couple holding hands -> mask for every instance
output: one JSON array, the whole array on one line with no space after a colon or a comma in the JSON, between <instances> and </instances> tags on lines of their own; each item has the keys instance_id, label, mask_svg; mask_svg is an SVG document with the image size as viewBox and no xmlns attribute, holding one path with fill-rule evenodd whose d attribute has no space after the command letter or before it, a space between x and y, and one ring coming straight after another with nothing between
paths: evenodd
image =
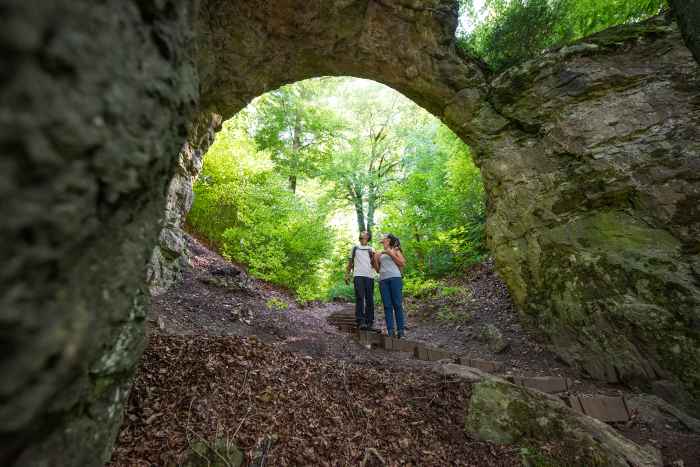
<instances>
[{"instance_id":1,"label":"couple holding hands","mask_svg":"<svg viewBox=\"0 0 700 467\"><path fill-rule=\"evenodd\" d=\"M374 282L375 272L379 274L379 287L384 309L388 336L404 337L405 323L402 301L402 271L406 262L397 237L391 234L383 234L381 240L383 251L374 251L369 244L371 240L371 233L363 230L359 237L360 244L352 248L344 280L349 284L350 272L354 274L355 306L356 318L359 329L364 330L372 330L374 323Z\"/></svg>"}]
</instances>

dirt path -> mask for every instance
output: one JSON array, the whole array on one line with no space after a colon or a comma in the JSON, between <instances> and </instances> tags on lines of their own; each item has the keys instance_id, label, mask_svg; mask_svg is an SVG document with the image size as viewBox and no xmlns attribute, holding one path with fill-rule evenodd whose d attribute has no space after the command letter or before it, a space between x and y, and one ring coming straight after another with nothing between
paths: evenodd
<instances>
[{"instance_id":1,"label":"dirt path","mask_svg":"<svg viewBox=\"0 0 700 467\"><path fill-rule=\"evenodd\" d=\"M191 267L187 268L183 284L154 299L148 322L151 336L113 459L116 466L182 463L194 437L214 438L224 436L244 449L249 462L254 461L261 444L269 444L270 465L359 465L370 452L367 465L377 462L371 450L390 456L389 465L517 465L519 461L515 448L476 442L467 438L462 429L463 400L469 389L443 380L430 371L431 363L414 359L410 354L365 348L327 322L329 314L353 308L351 304L335 303L300 307L284 291L252 278L190 237ZM678 419L660 410L643 395L625 388L592 382L567 367L523 329L505 287L488 263L476 268L461 284L470 292L456 300L461 312L472 318L460 324L435 318L441 308L456 305L453 297L408 302L408 338L466 356L503 362L505 375L559 375L573 378L580 393L621 394L644 410L627 423L615 427L639 443L650 443L661 449L667 462L683 459L686 466L700 466L700 435L690 432ZM486 325L498 329L506 348L493 350L481 338ZM381 310L376 324L382 326ZM421 397L430 394L429 403Z\"/></svg>"}]
</instances>

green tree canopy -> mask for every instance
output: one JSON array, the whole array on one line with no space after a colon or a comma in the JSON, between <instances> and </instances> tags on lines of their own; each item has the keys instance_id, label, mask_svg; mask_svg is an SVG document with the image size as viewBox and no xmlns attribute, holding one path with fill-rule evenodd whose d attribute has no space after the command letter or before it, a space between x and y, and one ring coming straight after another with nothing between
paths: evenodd
<instances>
[{"instance_id":1,"label":"green tree canopy","mask_svg":"<svg viewBox=\"0 0 700 467\"><path fill-rule=\"evenodd\" d=\"M540 54L548 47L568 43L612 26L642 20L660 12L667 4L667 0L461 0L462 13L465 30L461 33L460 44L472 53L486 61L493 70L498 71Z\"/></svg>"},{"instance_id":2,"label":"green tree canopy","mask_svg":"<svg viewBox=\"0 0 700 467\"><path fill-rule=\"evenodd\" d=\"M320 101L324 93L330 93L334 80L313 79L279 88L258 98L250 109L251 119L251 131L255 136L255 141L259 149L269 151L281 174L287 177L290 189L295 192L299 177L310 177L318 174L320 165L327 161L330 156L331 144L341 124L333 111L322 105Z\"/></svg>"}]
</instances>

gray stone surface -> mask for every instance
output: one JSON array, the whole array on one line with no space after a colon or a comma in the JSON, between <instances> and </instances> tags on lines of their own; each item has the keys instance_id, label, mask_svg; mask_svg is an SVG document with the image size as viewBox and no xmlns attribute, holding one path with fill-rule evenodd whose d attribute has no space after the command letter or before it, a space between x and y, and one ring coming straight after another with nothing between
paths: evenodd
<instances>
[{"instance_id":1,"label":"gray stone surface","mask_svg":"<svg viewBox=\"0 0 700 467\"><path fill-rule=\"evenodd\" d=\"M0 276L0 465L100 466L109 458L144 338L143 322L149 303L145 284L146 264L154 246L165 205L166 187L174 172L177 154L186 137L198 91L196 71L189 59L193 35L187 31L192 18L187 2L133 1L100 3L77 0L59 0L51 2L4 1L1 8L0 47L3 56L0 71L0 170L2 266Z\"/></svg>"},{"instance_id":2,"label":"gray stone surface","mask_svg":"<svg viewBox=\"0 0 700 467\"><path fill-rule=\"evenodd\" d=\"M544 376L540 377L510 377L507 379L514 384L541 391L542 392L553 394L566 392L571 388L572 382L568 378L555 376Z\"/></svg>"},{"instance_id":3,"label":"gray stone surface","mask_svg":"<svg viewBox=\"0 0 700 467\"><path fill-rule=\"evenodd\" d=\"M527 321L550 337L550 347L572 365L582 368L594 378L611 381L648 381L669 374L683 381L696 395L700 394L700 209L700 129L700 69L683 43L676 26L660 16L643 24L610 30L504 72L493 81L490 102L507 124L481 143L479 160L489 198L487 228L488 242L498 268Z\"/></svg>"},{"instance_id":4,"label":"gray stone surface","mask_svg":"<svg viewBox=\"0 0 700 467\"><path fill-rule=\"evenodd\" d=\"M168 186L166 198L166 206L159 237L158 244L154 249L147 269L147 282L151 295L155 296L164 292L169 288L181 281L183 264L187 261L185 236L182 229L187 215L192 205L194 199L193 188L194 183L201 170L205 151L213 142L216 133L221 127L221 117L216 114L210 114L208 122L202 122L202 135L191 135L180 151L176 171Z\"/></svg>"}]
</instances>

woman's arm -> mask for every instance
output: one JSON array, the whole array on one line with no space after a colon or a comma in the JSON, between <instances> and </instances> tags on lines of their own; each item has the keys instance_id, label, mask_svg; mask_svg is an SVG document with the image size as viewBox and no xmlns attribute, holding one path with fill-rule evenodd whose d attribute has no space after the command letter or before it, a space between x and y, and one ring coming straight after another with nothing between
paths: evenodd
<instances>
[{"instance_id":1,"label":"woman's arm","mask_svg":"<svg viewBox=\"0 0 700 467\"><path fill-rule=\"evenodd\" d=\"M375 252L372 259L372 265L376 272L379 273L380 267L380 254L382 253L376 252Z\"/></svg>"},{"instance_id":2,"label":"woman's arm","mask_svg":"<svg viewBox=\"0 0 700 467\"><path fill-rule=\"evenodd\" d=\"M393 249L385 250L385 253L390 255L398 267L404 267L406 263L405 259L401 251L397 249L391 248Z\"/></svg>"}]
</instances>

